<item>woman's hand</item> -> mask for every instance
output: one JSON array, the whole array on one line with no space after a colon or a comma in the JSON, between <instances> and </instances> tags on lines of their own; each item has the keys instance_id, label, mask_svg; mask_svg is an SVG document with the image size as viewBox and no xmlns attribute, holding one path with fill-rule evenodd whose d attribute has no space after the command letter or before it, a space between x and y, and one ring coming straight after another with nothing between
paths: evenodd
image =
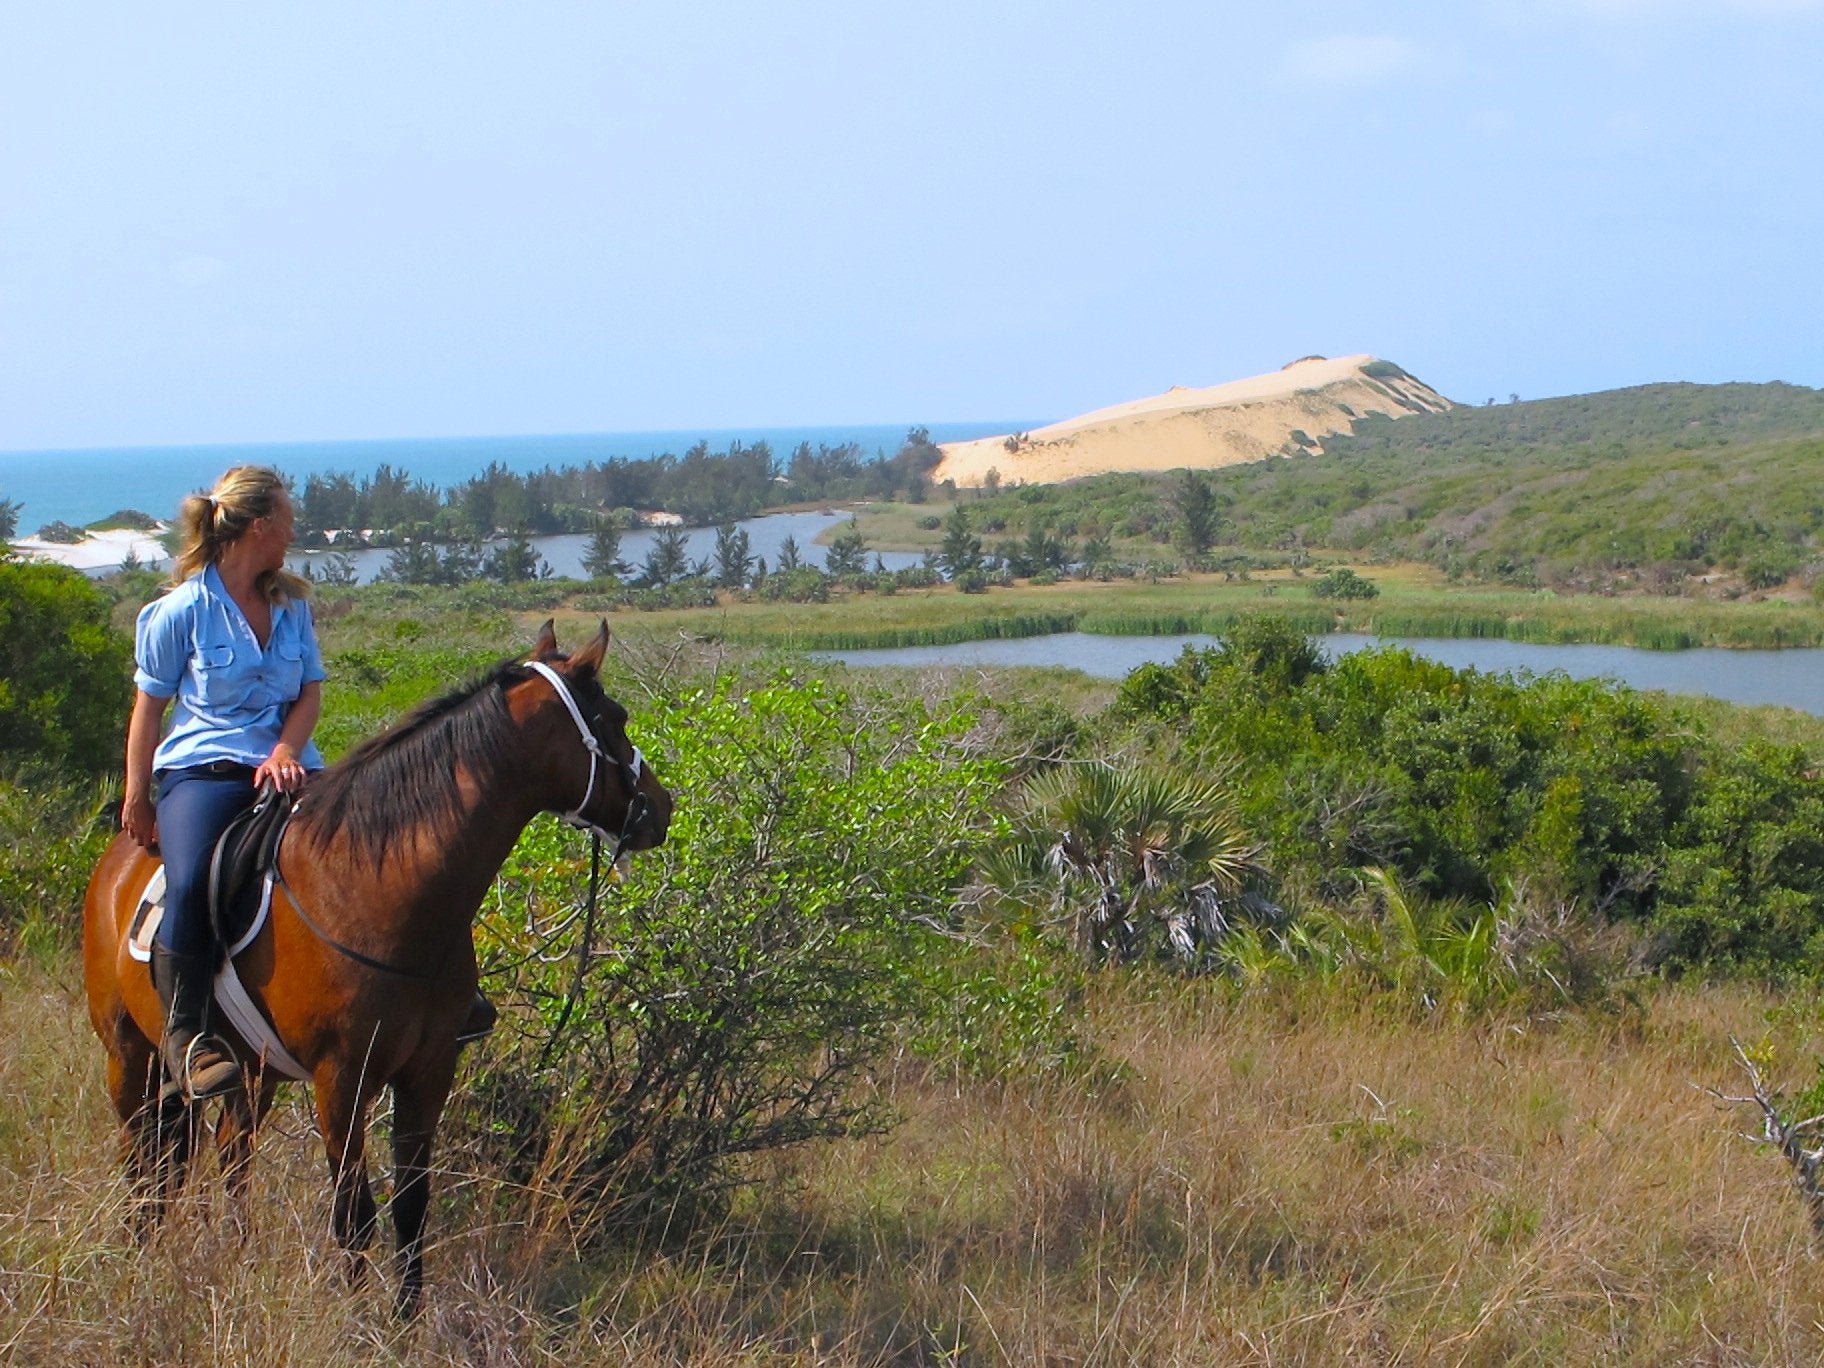
<instances>
[{"instance_id":1,"label":"woman's hand","mask_svg":"<svg viewBox=\"0 0 1824 1368\"><path fill-rule=\"evenodd\" d=\"M275 746L267 759L256 770L252 781L256 789L269 780L280 792L290 793L303 786L307 773L291 744L282 741Z\"/></svg>"},{"instance_id":2,"label":"woman's hand","mask_svg":"<svg viewBox=\"0 0 1824 1368\"><path fill-rule=\"evenodd\" d=\"M143 792L137 793L129 792L123 801L121 812L121 827L137 845L148 850L155 848L157 838L156 817L155 807L149 795Z\"/></svg>"}]
</instances>

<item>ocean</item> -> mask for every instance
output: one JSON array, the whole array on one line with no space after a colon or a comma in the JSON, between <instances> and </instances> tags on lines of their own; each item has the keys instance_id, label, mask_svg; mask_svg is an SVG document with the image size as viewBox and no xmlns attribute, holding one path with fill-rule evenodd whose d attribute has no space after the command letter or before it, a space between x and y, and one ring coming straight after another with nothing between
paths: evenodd
<instances>
[{"instance_id":1,"label":"ocean","mask_svg":"<svg viewBox=\"0 0 1824 1368\"><path fill-rule=\"evenodd\" d=\"M106 448L0 452L0 497L21 503L17 535L25 536L54 521L80 527L128 508L169 520L185 493L210 486L223 470L240 463L268 464L300 482L308 475L340 470L366 476L385 464L441 489L462 483L494 461L522 475L547 467L577 466L614 457L641 459L668 453L680 455L700 440L719 453L738 440L749 447L765 440L782 461L801 442L831 446L857 442L866 456L896 451L911 425L869 425L349 441ZM927 424L935 442L957 441L1032 428L1032 421Z\"/></svg>"}]
</instances>

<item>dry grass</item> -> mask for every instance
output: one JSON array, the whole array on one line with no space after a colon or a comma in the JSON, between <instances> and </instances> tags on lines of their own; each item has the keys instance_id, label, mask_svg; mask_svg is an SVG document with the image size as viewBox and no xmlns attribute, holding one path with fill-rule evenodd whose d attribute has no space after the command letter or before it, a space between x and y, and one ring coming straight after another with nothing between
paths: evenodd
<instances>
[{"instance_id":1,"label":"dry grass","mask_svg":"<svg viewBox=\"0 0 1824 1368\"><path fill-rule=\"evenodd\" d=\"M1662 992L1644 1019L1418 1023L1313 987L1239 1001L1217 987L1108 979L1088 1008L1107 1063L1090 1081L1005 1084L939 1077L912 1066L884 1084L907 1119L889 1136L808 1153L775 1173L718 1232L661 1253L579 1251L548 1204L477 1178L446 1178L433 1220L431 1310L409 1329L390 1320L385 1272L350 1292L328 1241L321 1164L298 1103L283 1107L261 1146L262 1190L243 1239L207 1183L197 1185L150 1248L126 1241L99 1060L72 984L23 968L0 983L0 1360L25 1363L1212 1364L1812 1363L1824 1355L1815 1256L1778 1160L1741 1141L1692 1081L1732 1085L1726 1036L1758 1037L1767 1000L1743 988ZM1817 1042L1792 1040L1783 1061L1790 1076Z\"/></svg>"}]
</instances>

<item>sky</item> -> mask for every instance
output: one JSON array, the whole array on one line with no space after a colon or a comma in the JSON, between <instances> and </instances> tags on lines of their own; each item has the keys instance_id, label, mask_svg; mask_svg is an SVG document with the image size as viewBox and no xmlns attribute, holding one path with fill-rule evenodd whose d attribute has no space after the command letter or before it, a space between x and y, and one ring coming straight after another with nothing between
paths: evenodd
<instances>
[{"instance_id":1,"label":"sky","mask_svg":"<svg viewBox=\"0 0 1824 1368\"><path fill-rule=\"evenodd\" d=\"M0 449L979 420L1042 423L1179 385L1215 385L1313 354L1376 353L1462 402L1577 393L1661 380L1824 382L1824 0L1475 0L1071 3L530 0L172 3L0 0Z\"/></svg>"}]
</instances>

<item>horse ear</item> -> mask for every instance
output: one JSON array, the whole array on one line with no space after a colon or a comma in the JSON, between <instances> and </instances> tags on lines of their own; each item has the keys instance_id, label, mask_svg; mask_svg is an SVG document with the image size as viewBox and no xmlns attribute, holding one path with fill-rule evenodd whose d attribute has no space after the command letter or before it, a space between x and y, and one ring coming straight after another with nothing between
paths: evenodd
<instances>
[{"instance_id":1,"label":"horse ear","mask_svg":"<svg viewBox=\"0 0 1824 1368\"><path fill-rule=\"evenodd\" d=\"M554 653L557 649L557 645L554 627L554 619L548 618L541 627L530 655L535 659Z\"/></svg>"},{"instance_id":2,"label":"horse ear","mask_svg":"<svg viewBox=\"0 0 1824 1368\"><path fill-rule=\"evenodd\" d=\"M569 673L588 675L598 672L610 640L610 632L607 621L603 618L597 636L587 645L569 658Z\"/></svg>"}]
</instances>

